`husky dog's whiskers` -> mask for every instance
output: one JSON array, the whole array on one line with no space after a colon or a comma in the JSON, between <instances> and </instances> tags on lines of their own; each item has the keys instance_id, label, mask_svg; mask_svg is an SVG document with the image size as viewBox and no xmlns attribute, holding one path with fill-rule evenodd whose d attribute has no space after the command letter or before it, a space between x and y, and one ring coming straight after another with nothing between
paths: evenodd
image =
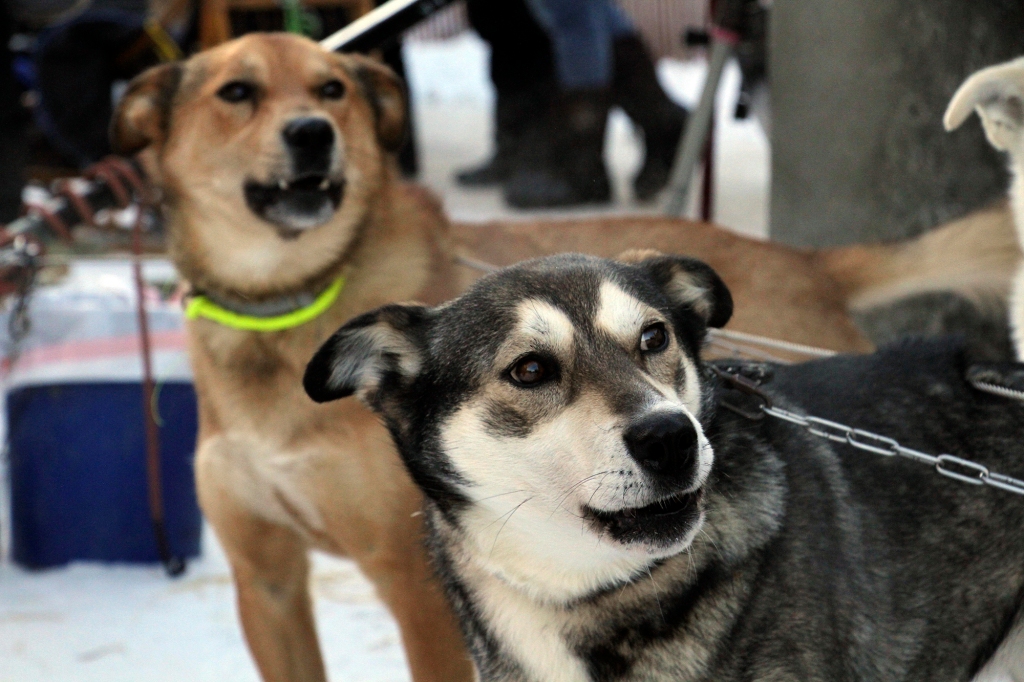
<instances>
[{"instance_id":1,"label":"husky dog's whiskers","mask_svg":"<svg viewBox=\"0 0 1024 682\"><path fill-rule=\"evenodd\" d=\"M667 622L658 592L658 588L649 564L645 568L648 577L651 582L652 592L658 607L660 617L663 624Z\"/></svg>"},{"instance_id":2,"label":"husky dog's whiskers","mask_svg":"<svg viewBox=\"0 0 1024 682\"><path fill-rule=\"evenodd\" d=\"M498 539L498 538L512 516L517 511L528 502L532 500L533 496L523 501L514 508L508 514L495 536L490 551L492 555Z\"/></svg>"},{"instance_id":3,"label":"husky dog's whiskers","mask_svg":"<svg viewBox=\"0 0 1024 682\"><path fill-rule=\"evenodd\" d=\"M476 500L478 502L494 499L496 498L514 494L526 492L523 488L502 493L487 496Z\"/></svg>"},{"instance_id":4,"label":"husky dog's whiskers","mask_svg":"<svg viewBox=\"0 0 1024 682\"><path fill-rule=\"evenodd\" d=\"M554 508L551 512L551 516L559 510L566 499L577 489L585 483L599 476L606 476L614 472L607 470L585 477L567 489L563 495L559 497ZM601 487L599 482L598 489ZM593 493L596 494L597 490Z\"/></svg>"}]
</instances>

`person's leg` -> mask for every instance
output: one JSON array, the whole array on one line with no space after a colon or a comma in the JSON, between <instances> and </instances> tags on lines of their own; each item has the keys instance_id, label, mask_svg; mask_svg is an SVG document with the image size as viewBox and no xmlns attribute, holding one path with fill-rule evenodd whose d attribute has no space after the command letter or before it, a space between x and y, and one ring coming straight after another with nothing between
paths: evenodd
<instances>
[{"instance_id":1,"label":"person's leg","mask_svg":"<svg viewBox=\"0 0 1024 682\"><path fill-rule=\"evenodd\" d=\"M550 39L526 7L523 0L467 0L467 12L470 24L491 47L490 75L496 91L495 122L495 148L491 158L479 166L459 172L456 177L459 183L468 186L487 186L500 184L511 176L516 152L528 130L546 121L550 107L553 84L553 64Z\"/></svg>"},{"instance_id":2,"label":"person's leg","mask_svg":"<svg viewBox=\"0 0 1024 682\"><path fill-rule=\"evenodd\" d=\"M634 192L641 201L652 198L664 187L670 173L677 146L687 119L687 112L668 98L657 79L653 61L631 20L613 0L595 0L590 4L594 11L603 13L604 30L612 37L611 65L611 103L622 108L643 133L646 151L644 164L634 181ZM564 2L567 0L542 0L546 2Z\"/></svg>"},{"instance_id":3,"label":"person's leg","mask_svg":"<svg viewBox=\"0 0 1024 682\"><path fill-rule=\"evenodd\" d=\"M608 110L606 91L578 91L557 94L549 116L532 120L518 147L512 175L503 185L505 199L512 206L519 208L539 208L562 207L588 203L604 203L610 200L611 192L607 174L603 162L603 142Z\"/></svg>"},{"instance_id":4,"label":"person's leg","mask_svg":"<svg viewBox=\"0 0 1024 682\"><path fill-rule=\"evenodd\" d=\"M526 0L537 21L544 27L551 39L556 72L560 88L565 91L586 90L605 88L611 83L612 67L611 41L614 16L607 6L607 0Z\"/></svg>"},{"instance_id":5,"label":"person's leg","mask_svg":"<svg viewBox=\"0 0 1024 682\"><path fill-rule=\"evenodd\" d=\"M643 133L645 148L644 164L633 182L635 195L641 201L652 199L667 183L680 139L687 121L687 111L669 98L658 81L653 61L639 35L634 30L619 34L614 43L614 74L612 84L612 102L622 108Z\"/></svg>"},{"instance_id":6,"label":"person's leg","mask_svg":"<svg viewBox=\"0 0 1024 682\"><path fill-rule=\"evenodd\" d=\"M607 107L608 96L602 91L611 85L610 103L621 107L643 132L646 150L644 164L634 180L634 192L641 201L653 198L664 186L667 181L687 118L687 111L668 98L657 79L652 59L630 19L612 0L528 0L537 20L550 31L559 84L564 92L572 94L565 106L570 112L585 108ZM574 159L586 162L581 170L597 168L594 158L594 145L592 139L586 156L573 155Z\"/></svg>"},{"instance_id":7,"label":"person's leg","mask_svg":"<svg viewBox=\"0 0 1024 682\"><path fill-rule=\"evenodd\" d=\"M637 30L631 19L628 16L618 5L614 0L605 0L601 3L604 6L610 34L616 39L624 36L637 34Z\"/></svg>"},{"instance_id":8,"label":"person's leg","mask_svg":"<svg viewBox=\"0 0 1024 682\"><path fill-rule=\"evenodd\" d=\"M609 85L611 78L611 38L608 13L598 0L526 0L534 17L550 36L557 88L548 117L535 117L519 146L512 177L504 183L505 199L513 206L525 208L567 206L585 203L607 202L612 194L603 161L603 142L609 104Z\"/></svg>"}]
</instances>

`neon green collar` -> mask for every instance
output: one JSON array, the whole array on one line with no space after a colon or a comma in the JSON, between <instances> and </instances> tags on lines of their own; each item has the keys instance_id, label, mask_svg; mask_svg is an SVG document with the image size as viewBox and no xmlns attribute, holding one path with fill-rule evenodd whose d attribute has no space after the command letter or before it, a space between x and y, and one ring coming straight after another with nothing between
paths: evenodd
<instances>
[{"instance_id":1,"label":"neon green collar","mask_svg":"<svg viewBox=\"0 0 1024 682\"><path fill-rule=\"evenodd\" d=\"M189 319L205 318L236 330L263 332L276 332L295 328L314 320L325 312L337 299L345 285L345 277L340 277L314 299L311 303L294 308L282 314L270 315L249 314L231 310L211 300L207 296L199 295L193 296L186 306L185 315Z\"/></svg>"}]
</instances>

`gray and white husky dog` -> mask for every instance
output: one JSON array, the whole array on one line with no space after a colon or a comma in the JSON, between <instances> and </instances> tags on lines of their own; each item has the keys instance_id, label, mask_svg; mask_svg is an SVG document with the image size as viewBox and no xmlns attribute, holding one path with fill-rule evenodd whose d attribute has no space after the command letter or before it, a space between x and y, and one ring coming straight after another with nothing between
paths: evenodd
<instances>
[{"instance_id":1,"label":"gray and white husky dog","mask_svg":"<svg viewBox=\"0 0 1024 682\"><path fill-rule=\"evenodd\" d=\"M1024 498L947 479L917 462L868 454L812 436L785 421L751 421L716 405L722 390L699 356L707 329L727 322L733 305L725 285L709 267L693 259L636 253L623 263L570 254L526 262L484 278L459 299L436 308L393 304L353 319L326 343L307 367L305 389L317 402L357 395L384 418L411 475L425 493L429 544L484 681L679 680L1024 680L1016 629L1024 595ZM780 405L883 433L919 450L972 457L1005 474L1024 473L1024 405L975 392L963 381L964 355L954 342L914 342L863 357L843 357L777 370L767 389Z\"/></svg>"}]
</instances>

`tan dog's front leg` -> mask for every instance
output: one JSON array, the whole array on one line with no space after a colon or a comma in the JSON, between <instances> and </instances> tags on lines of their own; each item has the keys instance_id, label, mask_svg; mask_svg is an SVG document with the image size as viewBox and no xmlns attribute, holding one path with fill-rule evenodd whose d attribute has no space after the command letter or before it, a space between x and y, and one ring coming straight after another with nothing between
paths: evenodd
<instances>
[{"instance_id":1,"label":"tan dog's front leg","mask_svg":"<svg viewBox=\"0 0 1024 682\"><path fill-rule=\"evenodd\" d=\"M308 585L309 567L306 544L294 531L259 518L234 504L224 493L213 505L204 499L204 510L226 550L232 567L240 619L248 645L265 682L325 682L326 676L317 640Z\"/></svg>"},{"instance_id":2,"label":"tan dog's front leg","mask_svg":"<svg viewBox=\"0 0 1024 682\"><path fill-rule=\"evenodd\" d=\"M364 573L374 582L379 596L386 603L398 624L414 682L470 682L476 678L473 665L468 655L460 629L421 545L417 541L386 557L356 557ZM400 537L418 539L421 529L417 528Z\"/></svg>"}]
</instances>

